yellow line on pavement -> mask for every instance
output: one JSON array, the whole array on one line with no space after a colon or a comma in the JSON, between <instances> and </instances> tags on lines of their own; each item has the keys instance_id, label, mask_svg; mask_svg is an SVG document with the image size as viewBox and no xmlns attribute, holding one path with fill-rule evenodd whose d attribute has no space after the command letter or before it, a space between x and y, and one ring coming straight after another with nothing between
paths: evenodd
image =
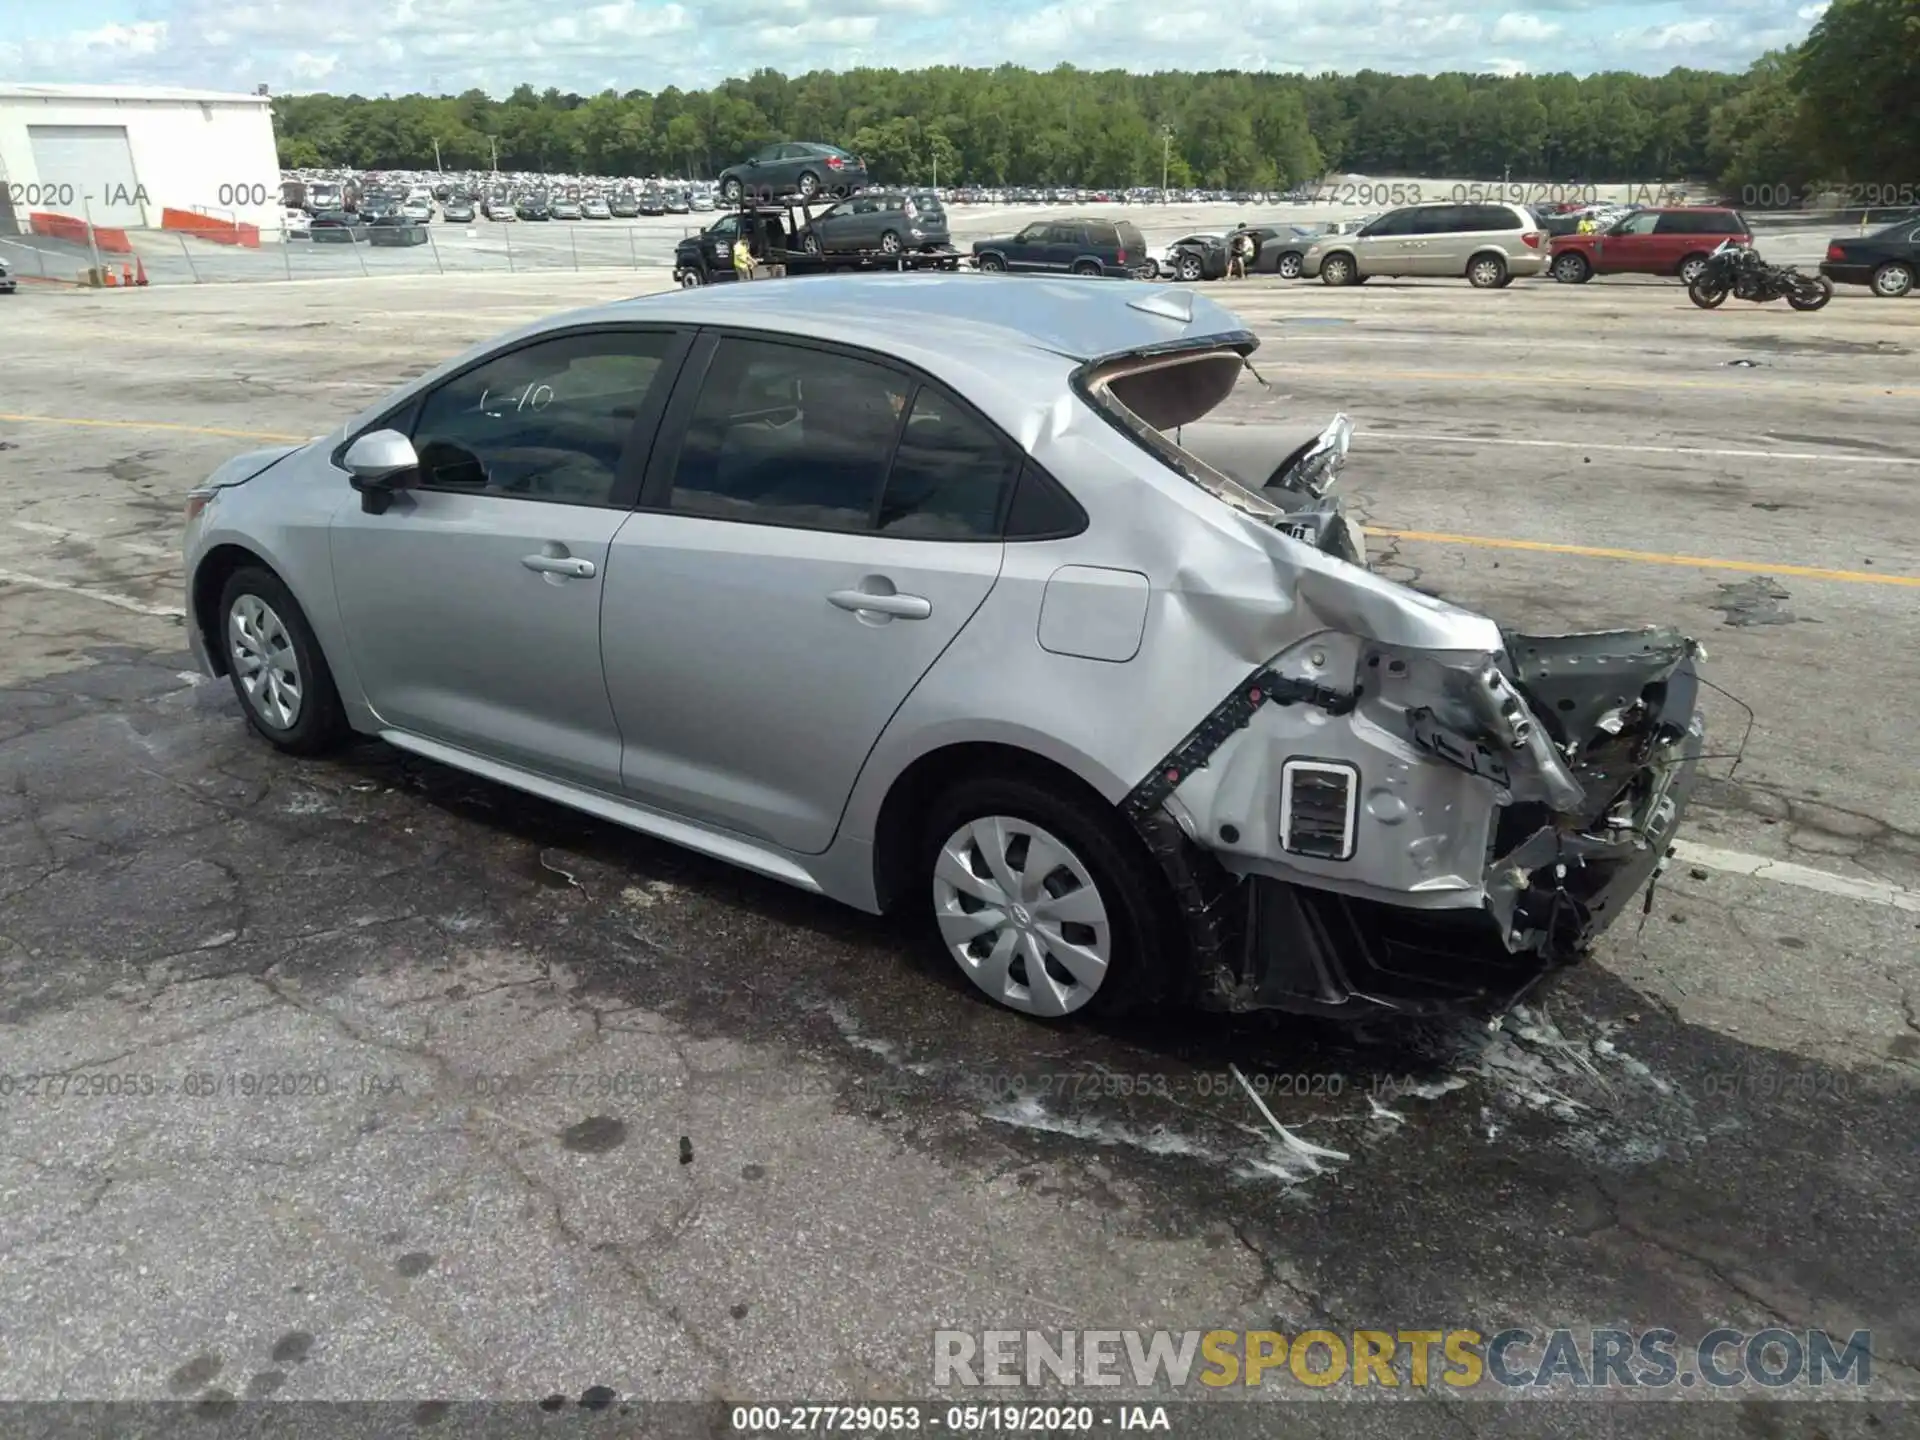
<instances>
[{"instance_id":1,"label":"yellow line on pavement","mask_svg":"<svg viewBox=\"0 0 1920 1440\"><path fill-rule=\"evenodd\" d=\"M22 414L0 413L0 422L71 426L75 427L140 430L153 430L288 443L303 443L313 437L309 436L201 426L161 421L98 419Z\"/></svg>"},{"instance_id":2,"label":"yellow line on pavement","mask_svg":"<svg viewBox=\"0 0 1920 1440\"><path fill-rule=\"evenodd\" d=\"M1778 563L1766 563L1558 543L1407 530L1367 527L1367 535L1410 541L1621 560L1641 563L1770 575L1783 575L1852 583L1920 587L1920 576L1875 573Z\"/></svg>"},{"instance_id":3,"label":"yellow line on pavement","mask_svg":"<svg viewBox=\"0 0 1920 1440\"><path fill-rule=\"evenodd\" d=\"M1675 377L1650 370L1634 376L1597 374L1583 375L1518 372L1467 372L1382 369L1368 366L1340 367L1315 363L1301 372L1303 377L1326 376L1370 381L1535 386L1573 386L1583 388L1680 389L1749 394L1759 393L1753 382ZM1823 391L1865 391L1893 396L1920 396L1920 387L1887 386L1870 382L1835 381L1823 377L1812 381L1798 376L1790 378Z\"/></svg>"}]
</instances>

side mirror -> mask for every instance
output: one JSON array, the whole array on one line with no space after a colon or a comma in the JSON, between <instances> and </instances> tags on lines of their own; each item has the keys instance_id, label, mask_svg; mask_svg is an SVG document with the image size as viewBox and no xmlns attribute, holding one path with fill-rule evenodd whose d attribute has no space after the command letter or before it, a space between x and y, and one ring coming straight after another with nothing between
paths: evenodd
<instances>
[{"instance_id":1,"label":"side mirror","mask_svg":"<svg viewBox=\"0 0 1920 1440\"><path fill-rule=\"evenodd\" d=\"M382 514L389 508L394 494L418 471L418 456L409 438L395 430L377 430L360 435L349 445L342 458L353 488L360 493L364 512Z\"/></svg>"},{"instance_id":2,"label":"side mirror","mask_svg":"<svg viewBox=\"0 0 1920 1440\"><path fill-rule=\"evenodd\" d=\"M1341 412L1316 438L1287 458L1271 475L1264 488L1290 490L1317 497L1325 494L1343 465L1350 449L1353 428L1349 417Z\"/></svg>"}]
</instances>

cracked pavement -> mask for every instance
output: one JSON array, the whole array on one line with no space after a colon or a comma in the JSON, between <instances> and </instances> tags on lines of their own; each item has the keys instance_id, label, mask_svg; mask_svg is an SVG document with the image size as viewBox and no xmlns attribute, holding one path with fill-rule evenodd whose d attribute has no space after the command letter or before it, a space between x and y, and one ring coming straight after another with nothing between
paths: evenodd
<instances>
[{"instance_id":1,"label":"cracked pavement","mask_svg":"<svg viewBox=\"0 0 1920 1440\"><path fill-rule=\"evenodd\" d=\"M229 689L188 673L173 552L181 493L246 440L151 426L314 434L391 382L523 317L632 289L621 275L22 296L9 411L115 422L91 427L0 422L1 574L0 646L0 1380L0 1400L532 1400L604 1387L623 1400L903 1399L930 1395L934 1329L1619 1327L1872 1329L1876 1385L1865 1401L1626 1404L1512 1405L1432 1402L1439 1434L1899 1435L1919 1381L1920 1005L1914 913L1676 863L1654 901L1497 1035L1460 1023L1347 1030L1274 1017L1161 1016L1131 1027L1043 1027L991 1008L896 927L370 743L325 762L281 758L246 733ZM1257 282L1220 289L1268 340L1229 418L1352 412L1359 434L1346 488L1373 527L1920 574L1909 401L1897 396L1904 308L1844 296L1819 315L1700 314L1660 287L1372 285L1353 293ZM1710 677L1756 712L1736 766L1741 711L1710 696L1718 758L1683 834L1699 842L1910 888L1920 881L1920 799L1907 701L1920 690L1912 590L1768 573L1787 620L1738 624L1722 572L1386 537L1387 573L1525 625L1682 622L1707 642ZM1291 1387L1285 1434L1403 1434L1393 1412ZM1269 1130L1228 1069L1243 1071L1289 1131L1346 1159L1304 1156ZM1760 460L1680 449L1881 454L1886 465Z\"/></svg>"}]
</instances>

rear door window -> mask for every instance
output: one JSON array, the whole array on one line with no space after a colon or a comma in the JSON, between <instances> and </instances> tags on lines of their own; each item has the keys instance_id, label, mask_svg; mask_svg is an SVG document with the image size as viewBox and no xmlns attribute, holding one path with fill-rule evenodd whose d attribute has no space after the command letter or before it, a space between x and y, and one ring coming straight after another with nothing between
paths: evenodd
<instances>
[{"instance_id":1,"label":"rear door window","mask_svg":"<svg viewBox=\"0 0 1920 1440\"><path fill-rule=\"evenodd\" d=\"M671 510L726 520L779 524L797 528L865 531L871 528L912 384L898 372L878 364L831 352L776 342L725 337L712 357L677 462L668 503Z\"/></svg>"},{"instance_id":2,"label":"rear door window","mask_svg":"<svg viewBox=\"0 0 1920 1440\"><path fill-rule=\"evenodd\" d=\"M914 395L878 512L878 529L884 534L931 539L962 540L993 538L999 533L1001 514L1020 473L1021 457L1008 442L954 398L924 383Z\"/></svg>"}]
</instances>

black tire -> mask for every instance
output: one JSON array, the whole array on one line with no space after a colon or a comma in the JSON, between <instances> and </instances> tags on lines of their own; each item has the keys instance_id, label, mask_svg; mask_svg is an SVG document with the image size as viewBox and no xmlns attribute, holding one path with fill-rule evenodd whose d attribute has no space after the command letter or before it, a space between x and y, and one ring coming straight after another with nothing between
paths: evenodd
<instances>
[{"instance_id":1,"label":"black tire","mask_svg":"<svg viewBox=\"0 0 1920 1440\"><path fill-rule=\"evenodd\" d=\"M1802 293L1789 294L1787 298L1791 309L1802 312L1813 312L1824 308L1834 296L1834 285L1826 276L1810 277L1802 282Z\"/></svg>"},{"instance_id":2,"label":"black tire","mask_svg":"<svg viewBox=\"0 0 1920 1440\"><path fill-rule=\"evenodd\" d=\"M1073 275L1081 277L1097 277L1101 275L1101 269L1097 262L1083 260L1074 263L1070 270Z\"/></svg>"},{"instance_id":3,"label":"black tire","mask_svg":"<svg viewBox=\"0 0 1920 1440\"><path fill-rule=\"evenodd\" d=\"M1203 267L1200 257L1187 251L1180 258L1175 272L1181 281L1195 282L1201 279Z\"/></svg>"},{"instance_id":4,"label":"black tire","mask_svg":"<svg viewBox=\"0 0 1920 1440\"><path fill-rule=\"evenodd\" d=\"M1552 276L1558 283L1583 284L1592 278L1592 268L1585 257L1576 252L1569 252L1554 258L1551 267Z\"/></svg>"},{"instance_id":5,"label":"black tire","mask_svg":"<svg viewBox=\"0 0 1920 1440\"><path fill-rule=\"evenodd\" d=\"M1502 288L1509 277L1509 269L1504 258L1496 255L1479 255L1470 259L1466 272L1470 284L1475 288Z\"/></svg>"},{"instance_id":6,"label":"black tire","mask_svg":"<svg viewBox=\"0 0 1920 1440\"><path fill-rule=\"evenodd\" d=\"M1106 1018L1135 1012L1164 1001L1173 991L1173 959L1183 952L1178 917L1170 887L1146 849L1117 812L1096 797L1075 795L1041 779L1009 775L976 777L957 782L932 802L923 827L910 896L949 964L962 964L939 935L933 897L935 866L945 840L970 821L998 815L1038 824L1067 845L1090 874L1109 920L1109 958L1105 975L1087 1003L1063 1017L1033 1016L1054 1023L1081 1017Z\"/></svg>"},{"instance_id":7,"label":"black tire","mask_svg":"<svg viewBox=\"0 0 1920 1440\"><path fill-rule=\"evenodd\" d=\"M981 272L1004 273L1007 269L1004 259L997 254L987 253L977 257L977 267Z\"/></svg>"},{"instance_id":8,"label":"black tire","mask_svg":"<svg viewBox=\"0 0 1920 1440\"><path fill-rule=\"evenodd\" d=\"M801 198L806 201L811 201L819 196L821 189L821 183L818 176L813 171L803 171L798 177L796 187Z\"/></svg>"},{"instance_id":9,"label":"black tire","mask_svg":"<svg viewBox=\"0 0 1920 1440\"><path fill-rule=\"evenodd\" d=\"M1281 278L1298 279L1301 273L1303 255L1299 252L1289 250L1278 257L1273 271Z\"/></svg>"},{"instance_id":10,"label":"black tire","mask_svg":"<svg viewBox=\"0 0 1920 1440\"><path fill-rule=\"evenodd\" d=\"M743 182L737 176L728 176L722 180L720 188L721 197L728 205L738 205L744 196L745 190Z\"/></svg>"},{"instance_id":11,"label":"black tire","mask_svg":"<svg viewBox=\"0 0 1920 1440\"><path fill-rule=\"evenodd\" d=\"M1902 298L1914 292L1916 281L1915 266L1899 261L1890 261L1875 270L1870 281L1871 293L1880 298Z\"/></svg>"},{"instance_id":12,"label":"black tire","mask_svg":"<svg viewBox=\"0 0 1920 1440\"><path fill-rule=\"evenodd\" d=\"M1321 263L1319 274L1322 283L1331 286L1342 286L1357 283L1359 277L1356 263L1351 256L1341 252L1326 257Z\"/></svg>"},{"instance_id":13,"label":"black tire","mask_svg":"<svg viewBox=\"0 0 1920 1440\"><path fill-rule=\"evenodd\" d=\"M315 755L337 747L351 734L328 664L303 610L277 574L261 566L245 566L235 571L225 583L220 597L215 640L221 647L231 684L248 722L255 732L284 752L302 755ZM234 611L250 599L265 605L277 619L291 646L297 666L300 696L291 724L281 725L267 718L247 688L235 656Z\"/></svg>"},{"instance_id":14,"label":"black tire","mask_svg":"<svg viewBox=\"0 0 1920 1440\"><path fill-rule=\"evenodd\" d=\"M1730 294L1730 289L1724 286L1708 284L1697 281L1686 288L1689 298L1698 308L1709 309L1716 308L1723 304Z\"/></svg>"}]
</instances>

